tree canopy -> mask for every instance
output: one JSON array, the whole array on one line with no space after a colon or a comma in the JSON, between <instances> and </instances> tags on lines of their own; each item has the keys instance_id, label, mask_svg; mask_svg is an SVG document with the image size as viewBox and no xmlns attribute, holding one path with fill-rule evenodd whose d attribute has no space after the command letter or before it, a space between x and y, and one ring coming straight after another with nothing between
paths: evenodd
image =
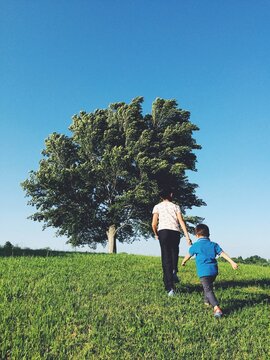
<instances>
[{"instance_id":1,"label":"tree canopy","mask_svg":"<svg viewBox=\"0 0 270 360\"><path fill-rule=\"evenodd\" d=\"M152 113L143 115L142 109L143 97L137 97L128 104L123 102L111 104L107 109L99 109L91 113L82 111L73 117L73 121L70 127L71 135L53 133L46 140L38 171L30 171L29 178L22 183L26 196L30 197L29 204L35 206L37 210L30 218L44 223L44 227L53 227L57 229L57 234L66 236L73 246L88 245L93 248L99 243L105 245L108 240L113 244L110 251L115 251L115 239L130 242L142 236L149 236L151 229L151 212L153 207L159 200L159 193L162 188L170 186L174 193L175 202L179 203L183 213L194 206L204 205L203 201L196 196L195 192L197 185L189 182L186 174L187 170L196 171L196 156L194 151L201 148L193 137L193 132L199 128L190 122L190 113L179 108L176 101L157 98L152 105ZM196 222L196 217L185 219L191 224Z\"/></svg>"}]
</instances>

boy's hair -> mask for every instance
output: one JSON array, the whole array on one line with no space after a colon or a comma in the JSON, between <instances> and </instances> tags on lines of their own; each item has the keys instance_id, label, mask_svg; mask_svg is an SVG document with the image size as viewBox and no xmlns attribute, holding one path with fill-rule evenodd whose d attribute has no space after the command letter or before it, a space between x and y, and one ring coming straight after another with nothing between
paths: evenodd
<instances>
[{"instance_id":1,"label":"boy's hair","mask_svg":"<svg viewBox=\"0 0 270 360\"><path fill-rule=\"evenodd\" d=\"M164 200L171 200L172 198L172 194L173 192L171 188L165 188L167 189L162 189L160 192L160 197Z\"/></svg>"},{"instance_id":2,"label":"boy's hair","mask_svg":"<svg viewBox=\"0 0 270 360\"><path fill-rule=\"evenodd\" d=\"M198 224L195 229L195 234L199 236L202 236L209 237L210 235L209 229L207 225L203 224Z\"/></svg>"}]
</instances>

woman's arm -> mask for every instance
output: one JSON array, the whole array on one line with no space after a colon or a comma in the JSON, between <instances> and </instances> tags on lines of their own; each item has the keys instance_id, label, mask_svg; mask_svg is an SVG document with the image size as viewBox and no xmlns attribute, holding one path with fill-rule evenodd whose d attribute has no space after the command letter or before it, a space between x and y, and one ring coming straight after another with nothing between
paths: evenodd
<instances>
[{"instance_id":1,"label":"woman's arm","mask_svg":"<svg viewBox=\"0 0 270 360\"><path fill-rule=\"evenodd\" d=\"M177 215L178 220L183 231L186 238L187 242L188 245L192 245L192 242L187 231L186 225L182 216L181 212L178 212Z\"/></svg>"},{"instance_id":2,"label":"woman's arm","mask_svg":"<svg viewBox=\"0 0 270 360\"><path fill-rule=\"evenodd\" d=\"M153 215L152 222L152 228L156 239L158 239L158 233L157 229L158 219L158 213L154 213Z\"/></svg>"}]
</instances>

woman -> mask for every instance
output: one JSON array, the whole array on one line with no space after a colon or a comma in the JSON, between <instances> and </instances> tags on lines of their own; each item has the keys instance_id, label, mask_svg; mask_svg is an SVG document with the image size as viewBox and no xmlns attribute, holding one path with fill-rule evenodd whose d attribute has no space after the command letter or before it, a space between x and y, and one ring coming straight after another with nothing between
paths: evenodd
<instances>
[{"instance_id":1,"label":"woman","mask_svg":"<svg viewBox=\"0 0 270 360\"><path fill-rule=\"evenodd\" d=\"M179 223L186 238L188 245L192 244L184 221L179 206L174 204L172 201L172 191L168 189L161 192L161 197L163 201L156 205L154 207L153 211L152 226L156 239L160 242L163 273L163 279L165 288L169 296L174 296L174 282L178 282L177 274L178 268L177 269L180 237L180 232Z\"/></svg>"}]
</instances>

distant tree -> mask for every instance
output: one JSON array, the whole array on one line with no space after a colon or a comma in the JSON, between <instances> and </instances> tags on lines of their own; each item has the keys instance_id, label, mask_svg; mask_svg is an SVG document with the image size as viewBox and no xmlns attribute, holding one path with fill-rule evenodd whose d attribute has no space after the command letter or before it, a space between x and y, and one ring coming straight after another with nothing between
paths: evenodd
<instances>
[{"instance_id":1,"label":"distant tree","mask_svg":"<svg viewBox=\"0 0 270 360\"><path fill-rule=\"evenodd\" d=\"M269 264L268 260L257 255L254 255L245 259L245 263L250 264L256 264L267 265Z\"/></svg>"},{"instance_id":2,"label":"distant tree","mask_svg":"<svg viewBox=\"0 0 270 360\"><path fill-rule=\"evenodd\" d=\"M238 256L240 257L233 257L233 260L236 262L240 263L244 263L246 261L241 257L243 256ZM220 260L222 259L221 257Z\"/></svg>"},{"instance_id":3,"label":"distant tree","mask_svg":"<svg viewBox=\"0 0 270 360\"><path fill-rule=\"evenodd\" d=\"M263 258L257 255L253 255L253 256L248 257L245 259L244 260L241 256L233 258L236 262L246 264L253 264L265 266L269 266L270 264L270 260L268 259Z\"/></svg>"},{"instance_id":4,"label":"distant tree","mask_svg":"<svg viewBox=\"0 0 270 360\"><path fill-rule=\"evenodd\" d=\"M12 249L13 247L12 243L8 241L4 244L4 248L7 249Z\"/></svg>"},{"instance_id":5,"label":"distant tree","mask_svg":"<svg viewBox=\"0 0 270 360\"><path fill-rule=\"evenodd\" d=\"M130 242L141 236L148 236L151 231L151 211L154 205L159 199L159 190L166 185L173 189L175 201L179 203L184 214L186 210L194 206L201 206L205 203L195 195L197 185L189 182L186 174L187 170L195 171L196 157L193 151L201 148L191 136L199 128L190 122L190 112L178 108L175 100L156 99L152 106L152 114L143 115L141 105L144 98L138 97L128 104L122 102L111 104L108 109L98 110L92 113L81 112L73 117L73 122L70 127L72 136L54 133L47 138L38 170L31 172L29 178L21 184L30 200L29 204L37 208L37 212L32 215L31 219L44 222L44 227L53 227L58 229L57 234L68 236L68 242L74 246L86 244L93 248L98 244L105 244L109 241L109 252L116 252L116 238L121 242ZM197 217L185 218L191 224L197 223Z\"/></svg>"},{"instance_id":6,"label":"distant tree","mask_svg":"<svg viewBox=\"0 0 270 360\"><path fill-rule=\"evenodd\" d=\"M11 242L7 241L4 246L3 248L4 250L5 255L10 256L12 255L13 251L13 246Z\"/></svg>"}]
</instances>

